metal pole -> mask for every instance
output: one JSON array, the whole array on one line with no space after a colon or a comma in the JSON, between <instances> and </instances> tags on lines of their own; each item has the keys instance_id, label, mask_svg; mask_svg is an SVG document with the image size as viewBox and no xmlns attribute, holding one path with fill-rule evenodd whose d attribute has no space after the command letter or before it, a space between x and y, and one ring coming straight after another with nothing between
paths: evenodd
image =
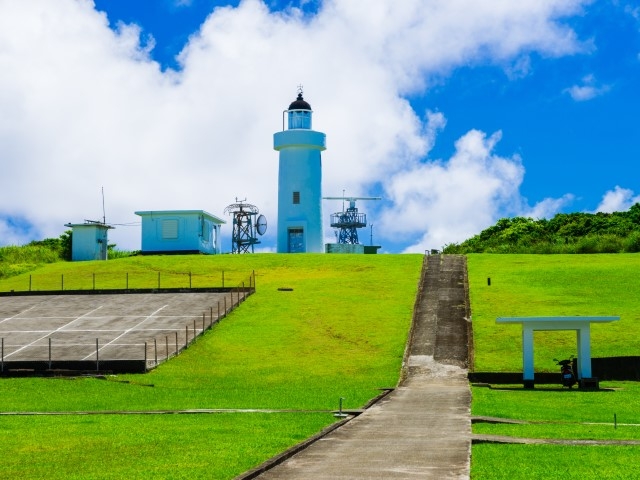
<instances>
[{"instance_id":1,"label":"metal pole","mask_svg":"<svg viewBox=\"0 0 640 480\"><path fill-rule=\"evenodd\" d=\"M218 309L217 316L217 321L220 317L220 303L218 300L217 305L217 311Z\"/></svg>"},{"instance_id":2,"label":"metal pole","mask_svg":"<svg viewBox=\"0 0 640 480\"><path fill-rule=\"evenodd\" d=\"M158 272L158 289L160 289L160 272Z\"/></svg>"},{"instance_id":3,"label":"metal pole","mask_svg":"<svg viewBox=\"0 0 640 480\"><path fill-rule=\"evenodd\" d=\"M186 336L185 341L185 349L188 345L188 325L185 325L185 332Z\"/></svg>"},{"instance_id":4,"label":"metal pole","mask_svg":"<svg viewBox=\"0 0 640 480\"><path fill-rule=\"evenodd\" d=\"M32 289L32 275L29 275L29 291L33 290Z\"/></svg>"},{"instance_id":5,"label":"metal pole","mask_svg":"<svg viewBox=\"0 0 640 480\"><path fill-rule=\"evenodd\" d=\"M128 291L129 287L129 274L127 271L126 276L126 288Z\"/></svg>"},{"instance_id":6,"label":"metal pole","mask_svg":"<svg viewBox=\"0 0 640 480\"><path fill-rule=\"evenodd\" d=\"M225 279L224 270L222 272L222 287L224 288L225 283Z\"/></svg>"},{"instance_id":7,"label":"metal pole","mask_svg":"<svg viewBox=\"0 0 640 480\"><path fill-rule=\"evenodd\" d=\"M61 274L61 289L63 292L64 288L64 274Z\"/></svg>"},{"instance_id":8,"label":"metal pole","mask_svg":"<svg viewBox=\"0 0 640 480\"><path fill-rule=\"evenodd\" d=\"M158 363L157 346L157 340L158 339L154 338L154 355L155 363L156 367Z\"/></svg>"},{"instance_id":9,"label":"metal pole","mask_svg":"<svg viewBox=\"0 0 640 480\"><path fill-rule=\"evenodd\" d=\"M169 348L168 345L168 336L165 336L165 342L166 346L165 344L166 350L166 359L167 361L169 357L168 348Z\"/></svg>"},{"instance_id":10,"label":"metal pole","mask_svg":"<svg viewBox=\"0 0 640 480\"><path fill-rule=\"evenodd\" d=\"M3 372L4 370L4 336L1 340L1 352L0 367L0 371Z\"/></svg>"},{"instance_id":11,"label":"metal pole","mask_svg":"<svg viewBox=\"0 0 640 480\"><path fill-rule=\"evenodd\" d=\"M144 345L144 370L146 373L147 367L147 342L145 342Z\"/></svg>"},{"instance_id":12,"label":"metal pole","mask_svg":"<svg viewBox=\"0 0 640 480\"><path fill-rule=\"evenodd\" d=\"M192 286L192 272L189 272L189 287L191 290Z\"/></svg>"},{"instance_id":13,"label":"metal pole","mask_svg":"<svg viewBox=\"0 0 640 480\"><path fill-rule=\"evenodd\" d=\"M226 317L227 308L226 301L226 295L224 298L224 316Z\"/></svg>"},{"instance_id":14,"label":"metal pole","mask_svg":"<svg viewBox=\"0 0 640 480\"><path fill-rule=\"evenodd\" d=\"M177 356L178 354L178 333L176 329L175 334L175 352Z\"/></svg>"},{"instance_id":15,"label":"metal pole","mask_svg":"<svg viewBox=\"0 0 640 480\"><path fill-rule=\"evenodd\" d=\"M195 342L196 336L196 321L194 317L193 324L193 338Z\"/></svg>"},{"instance_id":16,"label":"metal pole","mask_svg":"<svg viewBox=\"0 0 640 480\"><path fill-rule=\"evenodd\" d=\"M204 333L205 327L205 313L203 313L202 318L202 333Z\"/></svg>"},{"instance_id":17,"label":"metal pole","mask_svg":"<svg viewBox=\"0 0 640 480\"><path fill-rule=\"evenodd\" d=\"M95 290L95 273L92 274L93 280L93 290Z\"/></svg>"},{"instance_id":18,"label":"metal pole","mask_svg":"<svg viewBox=\"0 0 640 480\"><path fill-rule=\"evenodd\" d=\"M52 352L51 337L49 337L48 340L48 347L49 359L49 363L48 365L50 371L52 367Z\"/></svg>"},{"instance_id":19,"label":"metal pole","mask_svg":"<svg viewBox=\"0 0 640 480\"><path fill-rule=\"evenodd\" d=\"M212 326L213 320L213 309L214 308L210 307L210 327Z\"/></svg>"},{"instance_id":20,"label":"metal pole","mask_svg":"<svg viewBox=\"0 0 640 480\"><path fill-rule=\"evenodd\" d=\"M99 340L100 339L96 338L96 371L99 371Z\"/></svg>"}]
</instances>

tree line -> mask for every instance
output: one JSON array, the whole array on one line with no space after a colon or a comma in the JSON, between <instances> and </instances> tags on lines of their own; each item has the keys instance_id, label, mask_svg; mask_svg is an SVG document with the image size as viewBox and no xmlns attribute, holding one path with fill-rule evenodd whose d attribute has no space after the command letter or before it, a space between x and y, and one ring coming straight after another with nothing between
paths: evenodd
<instances>
[{"instance_id":1,"label":"tree line","mask_svg":"<svg viewBox=\"0 0 640 480\"><path fill-rule=\"evenodd\" d=\"M502 218L497 223L478 234L458 244L454 243L444 246L443 253L453 254L480 253L533 253L538 254L583 253L607 253L640 252L640 203L636 203L628 211L608 213L578 213L558 214L550 219L535 219L524 217Z\"/></svg>"}]
</instances>

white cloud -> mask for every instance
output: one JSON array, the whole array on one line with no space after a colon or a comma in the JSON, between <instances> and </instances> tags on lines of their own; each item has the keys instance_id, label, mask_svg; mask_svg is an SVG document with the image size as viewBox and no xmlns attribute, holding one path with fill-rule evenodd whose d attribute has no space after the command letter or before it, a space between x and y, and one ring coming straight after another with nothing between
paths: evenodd
<instances>
[{"instance_id":1,"label":"white cloud","mask_svg":"<svg viewBox=\"0 0 640 480\"><path fill-rule=\"evenodd\" d=\"M628 210L633 204L640 202L640 195L634 195L633 190L622 188L620 186L616 186L613 190L606 192L594 213L599 212L607 213L616 212L620 212Z\"/></svg>"},{"instance_id":2,"label":"white cloud","mask_svg":"<svg viewBox=\"0 0 640 480\"><path fill-rule=\"evenodd\" d=\"M525 210L521 213L521 216L537 219L545 218L549 219L559 212L564 207L570 204L576 198L571 194L566 194L559 198L546 198L534 205L531 209Z\"/></svg>"},{"instance_id":3,"label":"white cloud","mask_svg":"<svg viewBox=\"0 0 640 480\"><path fill-rule=\"evenodd\" d=\"M392 177L386 187L386 196L393 202L383 213L381 226L410 242L405 251L422 251L433 248L440 248L443 244L463 240L476 233L489 224L502 212L517 212L520 207L519 187L525 172L519 157L504 158L492 153L501 136L500 131L489 137L474 129L457 141L455 154L447 161L431 162L422 164L411 170L400 172Z\"/></svg>"},{"instance_id":4,"label":"white cloud","mask_svg":"<svg viewBox=\"0 0 640 480\"><path fill-rule=\"evenodd\" d=\"M282 127L282 112L294 98L297 83L305 83L305 97L314 108L314 127L327 133L328 149L323 158L325 194L367 195L372 188L390 193L384 207L385 229L377 233L392 243L402 235L399 245L453 241L489 224L500 211L521 204L517 189L524 173L518 157L503 158L491 152L498 137L472 131L460 138L455 155L447 162L431 161L427 156L445 122L443 114L430 112L422 119L403 96L421 91L431 78L439 78L461 65L515 63L514 71L527 71L526 57L531 51L547 57L572 54L585 48L562 19L579 12L584 0L497 2L382 0L366 3L343 0L326 0L316 16L304 17L295 9L273 14L258 0L244 0L239 6L215 9L180 55L181 71L163 71L148 57L153 40L140 41L138 27L121 25L116 32L110 30L105 15L95 11L91 0L33 0L26 2L0 0L0 156L0 218L22 218L30 227L0 221L0 244L60 235L66 223L103 217L100 189L104 185L108 222L125 223L137 221L134 210L200 208L222 217L223 208L239 196L259 206L272 225L263 243L273 242L276 216L277 154L272 149L272 134ZM139 229L119 226L109 237L122 248L139 248ZM394 211L404 223L418 214L447 219L409 226L392 221Z\"/></svg>"},{"instance_id":5,"label":"white cloud","mask_svg":"<svg viewBox=\"0 0 640 480\"><path fill-rule=\"evenodd\" d=\"M610 91L611 87L610 85L598 85L594 76L591 74L582 78L582 85L574 85L564 90L567 93L576 101L587 101L602 95Z\"/></svg>"},{"instance_id":6,"label":"white cloud","mask_svg":"<svg viewBox=\"0 0 640 480\"><path fill-rule=\"evenodd\" d=\"M632 7L631 5L625 5L624 10L625 13L629 15L635 19L640 21L640 7L634 6L636 7Z\"/></svg>"}]
</instances>

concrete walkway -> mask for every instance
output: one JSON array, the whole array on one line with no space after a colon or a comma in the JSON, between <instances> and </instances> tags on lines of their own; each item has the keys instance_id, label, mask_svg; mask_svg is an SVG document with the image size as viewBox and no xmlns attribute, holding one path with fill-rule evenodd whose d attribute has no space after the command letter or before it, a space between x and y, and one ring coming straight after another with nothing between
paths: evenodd
<instances>
[{"instance_id":1,"label":"concrete walkway","mask_svg":"<svg viewBox=\"0 0 640 480\"><path fill-rule=\"evenodd\" d=\"M357 417L284 462L259 476L261 480L272 479L463 479L469 478L469 467L471 443L470 390L467 378L467 344L469 337L469 310L466 283L466 265L464 257L432 255L425 258L420 290L414 311L414 319L410 343L405 361L404 378L399 387L381 401Z\"/></svg>"}]
</instances>

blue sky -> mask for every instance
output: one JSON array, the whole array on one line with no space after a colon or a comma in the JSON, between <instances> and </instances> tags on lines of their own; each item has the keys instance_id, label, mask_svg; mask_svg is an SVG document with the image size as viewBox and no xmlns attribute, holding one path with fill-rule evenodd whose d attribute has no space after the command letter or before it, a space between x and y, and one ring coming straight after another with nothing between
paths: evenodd
<instances>
[{"instance_id":1,"label":"blue sky","mask_svg":"<svg viewBox=\"0 0 640 480\"><path fill-rule=\"evenodd\" d=\"M631 1L527 0L513 4L489 0L470 4L460 0L412 0L404 2L340 0L303 2L190 0L37 0L21 3L0 2L0 68L7 73L0 81L0 149L4 173L0 180L0 245L61 234L65 222L102 217L100 193L104 186L108 221L118 224L110 238L123 248L140 248L136 210L198 208L222 217L225 206L239 197L256 204L276 225L277 154L272 150L271 135L281 126L281 111L293 100L299 83L314 110L314 127L327 133L328 148L323 157L325 195L381 195L384 201L359 205L375 226L374 239L388 252L418 251L464 240L504 216L550 217L559 212L625 210L640 199L638 110L640 105L640 6ZM265 251L275 248L272 228L262 240ZM340 206L324 202L325 217ZM230 250L228 225L222 245ZM327 242L333 236L327 225Z\"/></svg>"}]
</instances>

